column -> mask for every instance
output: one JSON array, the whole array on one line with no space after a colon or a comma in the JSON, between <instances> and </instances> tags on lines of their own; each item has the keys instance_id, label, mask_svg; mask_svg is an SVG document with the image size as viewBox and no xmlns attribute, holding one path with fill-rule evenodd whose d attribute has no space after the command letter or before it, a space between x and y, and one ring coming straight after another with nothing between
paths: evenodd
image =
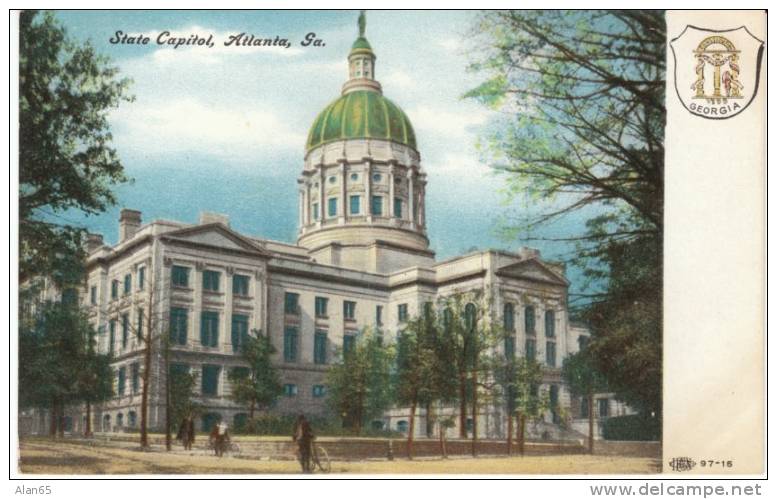
<instances>
[{"instance_id":1,"label":"column","mask_svg":"<svg viewBox=\"0 0 777 499\"><path fill-rule=\"evenodd\" d=\"M395 174L396 164L393 162L389 162L389 173L388 177L389 187L389 196L387 210L388 215L391 219L397 215L394 212L395 185Z\"/></svg>"},{"instance_id":2,"label":"column","mask_svg":"<svg viewBox=\"0 0 777 499\"><path fill-rule=\"evenodd\" d=\"M409 166L407 171L408 183L408 218L410 221L410 227L414 229L416 224L415 221L414 211L415 205L415 199L414 184L415 170L413 166Z\"/></svg>"},{"instance_id":3,"label":"column","mask_svg":"<svg viewBox=\"0 0 777 499\"><path fill-rule=\"evenodd\" d=\"M304 217L305 225L309 225L311 222L310 205L311 207L310 190L310 182L306 181L305 185L304 202Z\"/></svg>"},{"instance_id":4,"label":"column","mask_svg":"<svg viewBox=\"0 0 777 499\"><path fill-rule=\"evenodd\" d=\"M197 262L192 270L190 285L193 290L193 300L192 313L190 319L190 323L189 334L187 334L187 343L194 345L201 345L200 341L201 335L200 336L202 305L202 273L203 265L201 262Z\"/></svg>"},{"instance_id":5,"label":"column","mask_svg":"<svg viewBox=\"0 0 777 499\"><path fill-rule=\"evenodd\" d=\"M250 329L260 330L266 334L267 332L263 323L264 314L263 303L264 294L263 289L264 285L263 280L264 275L261 269L256 269L254 274L253 283L253 314Z\"/></svg>"},{"instance_id":6,"label":"column","mask_svg":"<svg viewBox=\"0 0 777 499\"><path fill-rule=\"evenodd\" d=\"M326 210L325 187L325 183L326 179L325 174L325 169L323 164L319 164L319 226L321 226L326 218Z\"/></svg>"},{"instance_id":7,"label":"column","mask_svg":"<svg viewBox=\"0 0 777 499\"><path fill-rule=\"evenodd\" d=\"M225 271L224 286L224 321L225 325L222 338L220 338L220 350L226 352L231 352L231 332L232 322L233 304L232 281L234 274L234 267L228 266Z\"/></svg>"},{"instance_id":8,"label":"column","mask_svg":"<svg viewBox=\"0 0 777 499\"><path fill-rule=\"evenodd\" d=\"M347 182L348 165L344 160L339 167L340 179L341 179L340 194L341 201L340 206L340 215L339 219L340 223L344 223L348 217Z\"/></svg>"},{"instance_id":9,"label":"column","mask_svg":"<svg viewBox=\"0 0 777 499\"><path fill-rule=\"evenodd\" d=\"M372 184L372 167L371 163L368 158L365 162L364 177L365 189L364 212L367 218L368 223L372 221L371 199L372 195L371 182Z\"/></svg>"}]
</instances>

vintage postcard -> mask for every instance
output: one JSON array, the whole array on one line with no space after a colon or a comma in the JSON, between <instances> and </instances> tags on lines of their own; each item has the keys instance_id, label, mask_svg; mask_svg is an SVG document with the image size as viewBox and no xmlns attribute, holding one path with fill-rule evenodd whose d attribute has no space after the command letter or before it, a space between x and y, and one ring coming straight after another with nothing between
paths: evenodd
<instances>
[{"instance_id":1,"label":"vintage postcard","mask_svg":"<svg viewBox=\"0 0 777 499\"><path fill-rule=\"evenodd\" d=\"M436 475L759 476L765 473L765 331L766 13L638 10L468 11L321 11L32 10L12 12L12 167L18 218L12 220L14 286L11 329L12 477L162 475Z\"/></svg>"}]
</instances>

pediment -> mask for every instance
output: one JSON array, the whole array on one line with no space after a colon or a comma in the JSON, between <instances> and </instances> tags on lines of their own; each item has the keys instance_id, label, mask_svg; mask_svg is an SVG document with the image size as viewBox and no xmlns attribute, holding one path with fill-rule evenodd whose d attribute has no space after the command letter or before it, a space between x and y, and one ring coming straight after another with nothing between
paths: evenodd
<instances>
[{"instance_id":1,"label":"pediment","mask_svg":"<svg viewBox=\"0 0 777 499\"><path fill-rule=\"evenodd\" d=\"M569 282L565 277L552 269L538 260L533 258L504 266L497 270L497 275L508 278L523 279L557 285L568 286Z\"/></svg>"},{"instance_id":2,"label":"pediment","mask_svg":"<svg viewBox=\"0 0 777 499\"><path fill-rule=\"evenodd\" d=\"M233 231L227 227L220 223L212 223L183 229L171 232L161 236L164 240L215 249L248 253L264 256L269 256L269 253L258 244Z\"/></svg>"}]
</instances>

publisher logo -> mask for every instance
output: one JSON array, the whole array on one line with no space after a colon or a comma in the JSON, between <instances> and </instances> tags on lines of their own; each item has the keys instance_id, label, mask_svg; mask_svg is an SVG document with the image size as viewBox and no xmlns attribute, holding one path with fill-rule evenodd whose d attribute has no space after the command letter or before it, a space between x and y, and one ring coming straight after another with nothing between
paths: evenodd
<instances>
[{"instance_id":1,"label":"publisher logo","mask_svg":"<svg viewBox=\"0 0 777 499\"><path fill-rule=\"evenodd\" d=\"M744 26L735 29L718 31L699 28L689 25L670 43L675 63L675 75L674 82L678 97L686 109L695 115L711 119L728 119L745 110L755 97L758 89L763 48L763 42L752 35Z\"/></svg>"}]
</instances>

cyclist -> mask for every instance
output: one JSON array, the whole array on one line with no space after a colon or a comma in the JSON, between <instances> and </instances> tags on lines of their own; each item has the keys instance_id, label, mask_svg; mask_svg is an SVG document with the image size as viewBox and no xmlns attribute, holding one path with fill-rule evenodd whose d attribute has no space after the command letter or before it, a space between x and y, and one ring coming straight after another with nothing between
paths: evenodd
<instances>
[{"instance_id":1,"label":"cyclist","mask_svg":"<svg viewBox=\"0 0 777 499\"><path fill-rule=\"evenodd\" d=\"M295 422L293 429L293 441L298 445L297 453L302 469L303 473L311 473L311 454L312 442L315 437L310 424L302 413L300 414Z\"/></svg>"}]
</instances>

